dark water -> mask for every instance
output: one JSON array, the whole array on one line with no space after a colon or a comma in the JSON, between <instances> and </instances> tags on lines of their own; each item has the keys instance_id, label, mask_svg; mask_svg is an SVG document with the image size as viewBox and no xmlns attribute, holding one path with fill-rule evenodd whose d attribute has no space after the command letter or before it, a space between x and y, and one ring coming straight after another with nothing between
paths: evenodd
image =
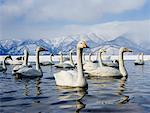
<instances>
[{"instance_id":1,"label":"dark water","mask_svg":"<svg viewBox=\"0 0 150 113\"><path fill-rule=\"evenodd\" d=\"M30 79L18 79L11 75L12 66L8 66L8 70L7 73L0 73L0 112L3 113L80 113L108 113L106 112L113 113L150 113L150 61L146 62L144 66L134 66L133 61L126 61L126 65L128 72L128 78L117 79L107 78L88 78L88 89L75 88L73 89L66 89L55 85L55 81L53 75L54 72L58 71L54 67L48 66L42 67L44 74L42 78Z\"/></svg>"}]
</instances>

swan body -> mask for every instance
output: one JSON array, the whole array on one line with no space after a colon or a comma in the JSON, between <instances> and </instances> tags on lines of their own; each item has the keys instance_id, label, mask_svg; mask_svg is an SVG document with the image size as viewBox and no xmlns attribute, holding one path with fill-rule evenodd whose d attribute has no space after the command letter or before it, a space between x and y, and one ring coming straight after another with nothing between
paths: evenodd
<instances>
[{"instance_id":1,"label":"swan body","mask_svg":"<svg viewBox=\"0 0 150 113\"><path fill-rule=\"evenodd\" d=\"M70 61L65 61L63 64L63 68L75 68L75 65L72 58L73 51L71 49L70 54Z\"/></svg>"},{"instance_id":2,"label":"swan body","mask_svg":"<svg viewBox=\"0 0 150 113\"><path fill-rule=\"evenodd\" d=\"M77 48L77 70L73 70L65 71L64 70L54 74L55 82L56 80L56 85L62 86L75 87L87 87L87 82L83 72L82 56L82 54L83 48L87 48L87 46L85 42L86 41L80 41L79 43L78 41Z\"/></svg>"},{"instance_id":3,"label":"swan body","mask_svg":"<svg viewBox=\"0 0 150 113\"><path fill-rule=\"evenodd\" d=\"M119 68L119 64L116 62L106 62L108 63L103 63L104 67L105 66L116 68Z\"/></svg>"},{"instance_id":4,"label":"swan body","mask_svg":"<svg viewBox=\"0 0 150 113\"><path fill-rule=\"evenodd\" d=\"M110 67L107 67L102 65L102 66L90 71L88 71L89 75L92 76L106 76L110 77L121 76L127 76L127 72L124 66L123 55L124 52L133 52L127 48L122 48L124 47L120 48L119 53L119 69L114 68Z\"/></svg>"},{"instance_id":5,"label":"swan body","mask_svg":"<svg viewBox=\"0 0 150 113\"><path fill-rule=\"evenodd\" d=\"M3 63L4 64L0 65L0 72L6 72L7 71L6 62L7 59L11 59L12 61L12 57L9 55L7 56L3 59Z\"/></svg>"},{"instance_id":6,"label":"swan body","mask_svg":"<svg viewBox=\"0 0 150 113\"><path fill-rule=\"evenodd\" d=\"M41 69L39 61L39 53L42 51L47 51L47 50L41 47L38 47L36 50L36 69L35 69L31 67L25 67L20 69L15 73L21 75L25 77L42 77L43 75L42 69Z\"/></svg>"},{"instance_id":7,"label":"swan body","mask_svg":"<svg viewBox=\"0 0 150 113\"><path fill-rule=\"evenodd\" d=\"M143 60L144 53L140 53L138 56L138 59L135 61L134 62L135 65L144 65L144 58ZM141 58L140 60L140 56L141 54Z\"/></svg>"},{"instance_id":8,"label":"swan body","mask_svg":"<svg viewBox=\"0 0 150 113\"><path fill-rule=\"evenodd\" d=\"M83 68L85 71L89 71L94 69L98 67L98 63L93 63L91 59L92 52L91 54L90 52L89 57L89 61L87 62L85 62L84 66L83 64Z\"/></svg>"},{"instance_id":9,"label":"swan body","mask_svg":"<svg viewBox=\"0 0 150 113\"><path fill-rule=\"evenodd\" d=\"M28 65L28 59L29 53L27 49L25 49L24 52L24 60L22 65L15 65L13 69L12 73L15 74L15 72L22 68L27 67L33 67L30 65Z\"/></svg>"}]
</instances>

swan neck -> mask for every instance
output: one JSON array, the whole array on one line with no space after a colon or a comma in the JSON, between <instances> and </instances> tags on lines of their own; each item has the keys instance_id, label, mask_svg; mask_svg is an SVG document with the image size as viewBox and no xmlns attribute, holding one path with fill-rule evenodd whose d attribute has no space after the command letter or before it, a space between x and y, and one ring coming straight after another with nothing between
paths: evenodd
<instances>
[{"instance_id":1,"label":"swan neck","mask_svg":"<svg viewBox=\"0 0 150 113\"><path fill-rule=\"evenodd\" d=\"M24 54L24 60L23 65L27 66L28 64L28 53L27 50Z\"/></svg>"},{"instance_id":2,"label":"swan neck","mask_svg":"<svg viewBox=\"0 0 150 113\"><path fill-rule=\"evenodd\" d=\"M52 60L52 55L50 55L50 62L54 62Z\"/></svg>"},{"instance_id":3,"label":"swan neck","mask_svg":"<svg viewBox=\"0 0 150 113\"><path fill-rule=\"evenodd\" d=\"M63 56L64 55L60 54L60 64L64 63L63 62Z\"/></svg>"},{"instance_id":4,"label":"swan neck","mask_svg":"<svg viewBox=\"0 0 150 113\"><path fill-rule=\"evenodd\" d=\"M7 69L6 64L6 58L4 58L3 63L3 68L6 69Z\"/></svg>"},{"instance_id":5,"label":"swan neck","mask_svg":"<svg viewBox=\"0 0 150 113\"><path fill-rule=\"evenodd\" d=\"M40 68L39 55L39 51L37 51L36 54L36 70L40 70L42 68Z\"/></svg>"},{"instance_id":6,"label":"swan neck","mask_svg":"<svg viewBox=\"0 0 150 113\"><path fill-rule=\"evenodd\" d=\"M84 76L83 70L82 59L82 53L83 49L77 48L77 66L78 76L78 80L77 78L78 82L79 82L84 79L85 79Z\"/></svg>"},{"instance_id":7,"label":"swan neck","mask_svg":"<svg viewBox=\"0 0 150 113\"><path fill-rule=\"evenodd\" d=\"M89 57L89 62L92 62L91 58L92 54L90 52Z\"/></svg>"},{"instance_id":8,"label":"swan neck","mask_svg":"<svg viewBox=\"0 0 150 113\"><path fill-rule=\"evenodd\" d=\"M74 64L72 56L72 53L70 51L70 62L73 66Z\"/></svg>"},{"instance_id":9,"label":"swan neck","mask_svg":"<svg viewBox=\"0 0 150 113\"><path fill-rule=\"evenodd\" d=\"M103 67L102 56L101 58L102 53L100 51L99 54L99 58L98 56L99 60L99 66L102 67Z\"/></svg>"},{"instance_id":10,"label":"swan neck","mask_svg":"<svg viewBox=\"0 0 150 113\"><path fill-rule=\"evenodd\" d=\"M127 72L125 68L123 57L123 52L120 52L119 55L119 70L122 75L123 76L127 76Z\"/></svg>"}]
</instances>

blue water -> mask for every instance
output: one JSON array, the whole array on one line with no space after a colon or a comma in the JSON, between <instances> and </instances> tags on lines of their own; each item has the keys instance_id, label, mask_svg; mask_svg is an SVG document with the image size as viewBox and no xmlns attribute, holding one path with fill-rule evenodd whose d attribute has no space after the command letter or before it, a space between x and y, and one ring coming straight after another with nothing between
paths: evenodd
<instances>
[{"instance_id":1,"label":"blue water","mask_svg":"<svg viewBox=\"0 0 150 113\"><path fill-rule=\"evenodd\" d=\"M42 66L42 71L43 69L44 74L42 78L31 79L19 78L19 79L11 74L12 67L10 64L8 67L8 71L5 73L0 73L0 113L101 113L131 113L150 113L150 61L145 62L145 66L135 66L132 61L126 61L126 67L128 71L128 78L115 79L111 78L93 78L87 77L88 85L88 89L76 88L71 89L66 89L62 87L55 86L55 81L53 75L54 72L61 71L52 66Z\"/></svg>"}]
</instances>

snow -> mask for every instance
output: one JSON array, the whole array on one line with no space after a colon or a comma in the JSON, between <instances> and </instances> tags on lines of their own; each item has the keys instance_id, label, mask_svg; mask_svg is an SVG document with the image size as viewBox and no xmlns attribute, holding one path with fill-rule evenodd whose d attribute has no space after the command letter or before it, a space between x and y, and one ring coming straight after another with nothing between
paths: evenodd
<instances>
[{"instance_id":1,"label":"snow","mask_svg":"<svg viewBox=\"0 0 150 113\"><path fill-rule=\"evenodd\" d=\"M103 58L103 60L111 60L118 59L118 56L116 55L108 56L110 55L104 55ZM124 60L136 60L137 59L137 55L125 55L124 58ZM51 56L45 55L47 56L40 56L40 62L47 61L49 61L50 57ZM29 62L35 62L36 61L36 57L34 56L29 56ZM144 60L146 61L150 61L150 55L144 55ZM54 62L59 61L59 56L54 56L53 59L53 61L56 61ZM90 58L92 58L92 60L96 60L96 55L94 55ZM12 56L12 60L13 58L14 62L16 58L20 56ZM76 56L73 56L73 59L76 63L77 57ZM4 56L0 56L0 61L2 61ZM88 55L86 55L85 58L85 60L88 60ZM9 60L9 62L13 62L11 61ZM68 56L63 56L66 57Z\"/></svg>"}]
</instances>

